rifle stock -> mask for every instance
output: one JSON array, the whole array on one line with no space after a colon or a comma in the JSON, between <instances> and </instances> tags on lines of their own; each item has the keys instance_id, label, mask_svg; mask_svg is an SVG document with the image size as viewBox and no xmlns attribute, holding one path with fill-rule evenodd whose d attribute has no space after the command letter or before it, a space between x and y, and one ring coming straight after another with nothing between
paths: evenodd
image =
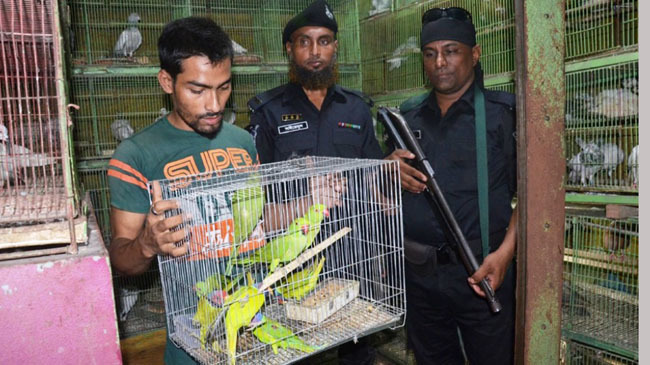
<instances>
[{"instance_id":1,"label":"rifle stock","mask_svg":"<svg viewBox=\"0 0 650 365\"><path fill-rule=\"evenodd\" d=\"M379 107L377 114L378 118L386 128L392 140L394 141L397 148L407 150L415 155L415 167L427 177L426 185L430 203L433 209L438 211L443 219L445 224L455 241L461 260L467 271L469 276L473 275L479 267L478 263L471 250L467 241L434 177L434 171L426 156L423 152L413 133L405 120L398 111L392 108L383 107ZM490 310L494 313L499 313L502 307L500 303L496 297L494 291L487 280L483 279L479 284L485 294Z\"/></svg>"}]
</instances>

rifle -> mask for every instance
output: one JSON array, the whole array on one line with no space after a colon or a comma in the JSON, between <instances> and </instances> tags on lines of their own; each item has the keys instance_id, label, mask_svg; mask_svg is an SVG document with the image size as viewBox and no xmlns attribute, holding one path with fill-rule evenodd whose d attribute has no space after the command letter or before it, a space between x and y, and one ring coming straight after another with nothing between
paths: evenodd
<instances>
[{"instance_id":1,"label":"rifle","mask_svg":"<svg viewBox=\"0 0 650 365\"><path fill-rule=\"evenodd\" d=\"M434 171L407 123L401 114L395 108L378 107L377 117L386 128L397 148L407 150L415 155L414 163L416 168L427 177L426 181L428 200L434 210L439 212L446 227L453 237L461 260L467 271L469 276L473 275L478 269L479 265L471 250L467 241L449 207L447 202L434 177ZM498 313L502 307L495 295L494 291L486 279L482 279L479 285L485 294L490 310L494 313Z\"/></svg>"}]
</instances>

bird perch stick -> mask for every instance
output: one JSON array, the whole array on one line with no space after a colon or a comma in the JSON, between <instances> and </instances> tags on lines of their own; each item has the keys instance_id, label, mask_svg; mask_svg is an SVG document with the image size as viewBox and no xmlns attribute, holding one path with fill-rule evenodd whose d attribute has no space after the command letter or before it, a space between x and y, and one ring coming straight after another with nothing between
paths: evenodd
<instances>
[{"instance_id":1,"label":"bird perch stick","mask_svg":"<svg viewBox=\"0 0 650 365\"><path fill-rule=\"evenodd\" d=\"M290 273L305 262L319 253L350 232L352 228L345 227L317 245L311 248L306 250L295 259L286 265L283 266L264 280L263 281L261 286L258 291L261 293L273 284Z\"/></svg>"}]
</instances>

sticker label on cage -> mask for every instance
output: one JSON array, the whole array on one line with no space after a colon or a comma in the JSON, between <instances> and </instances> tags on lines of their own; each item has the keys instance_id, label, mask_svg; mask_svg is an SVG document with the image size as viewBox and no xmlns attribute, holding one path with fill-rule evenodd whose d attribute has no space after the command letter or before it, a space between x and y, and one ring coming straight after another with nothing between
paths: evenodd
<instances>
[{"instance_id":1,"label":"sticker label on cage","mask_svg":"<svg viewBox=\"0 0 650 365\"><path fill-rule=\"evenodd\" d=\"M278 127L278 133L281 134L285 134L299 131L308 129L308 125L307 121L303 121L301 122L295 123L279 126Z\"/></svg>"},{"instance_id":2,"label":"sticker label on cage","mask_svg":"<svg viewBox=\"0 0 650 365\"><path fill-rule=\"evenodd\" d=\"M230 194L221 192L199 195L189 199L180 200L181 209L192 217L191 222L189 248L191 253L190 260L198 260L210 258L218 258L230 255L230 251L234 236L234 223L231 208ZM240 245L239 252L245 252L259 247L265 244L264 232L260 221L249 238Z\"/></svg>"}]
</instances>

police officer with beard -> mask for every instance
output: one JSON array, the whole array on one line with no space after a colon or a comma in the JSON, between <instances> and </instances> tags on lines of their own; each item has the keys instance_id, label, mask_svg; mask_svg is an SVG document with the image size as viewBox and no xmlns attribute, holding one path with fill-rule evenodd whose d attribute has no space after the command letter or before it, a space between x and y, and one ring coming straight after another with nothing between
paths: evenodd
<instances>
[{"instance_id":1,"label":"police officer with beard","mask_svg":"<svg viewBox=\"0 0 650 365\"><path fill-rule=\"evenodd\" d=\"M337 84L338 72L337 58L338 42L336 38L338 26L332 10L326 1L317 0L289 21L284 29L282 39L289 61L289 83L264 92L249 100L248 105L251 111L251 125L247 128L253 136L261 163L276 162L303 156L325 156L330 157L383 159L384 155L375 136L370 108L373 104L372 100L360 91L347 89ZM339 358L341 364L373 364L376 351L362 341L358 344L348 343L339 347ZM414 157L409 151L398 150L392 153L391 158L410 158Z\"/></svg>"},{"instance_id":2,"label":"police officer with beard","mask_svg":"<svg viewBox=\"0 0 650 365\"><path fill-rule=\"evenodd\" d=\"M361 92L348 89L336 84L338 73L337 56L338 42L336 38L338 26L331 8L325 1L318 0L288 22L284 29L282 38L289 61L289 83L264 92L252 98L247 104L252 112L250 130L254 137L261 163L277 162L300 156L323 156L353 158L383 158L383 154L375 137L370 108L372 100Z\"/></svg>"}]
</instances>

